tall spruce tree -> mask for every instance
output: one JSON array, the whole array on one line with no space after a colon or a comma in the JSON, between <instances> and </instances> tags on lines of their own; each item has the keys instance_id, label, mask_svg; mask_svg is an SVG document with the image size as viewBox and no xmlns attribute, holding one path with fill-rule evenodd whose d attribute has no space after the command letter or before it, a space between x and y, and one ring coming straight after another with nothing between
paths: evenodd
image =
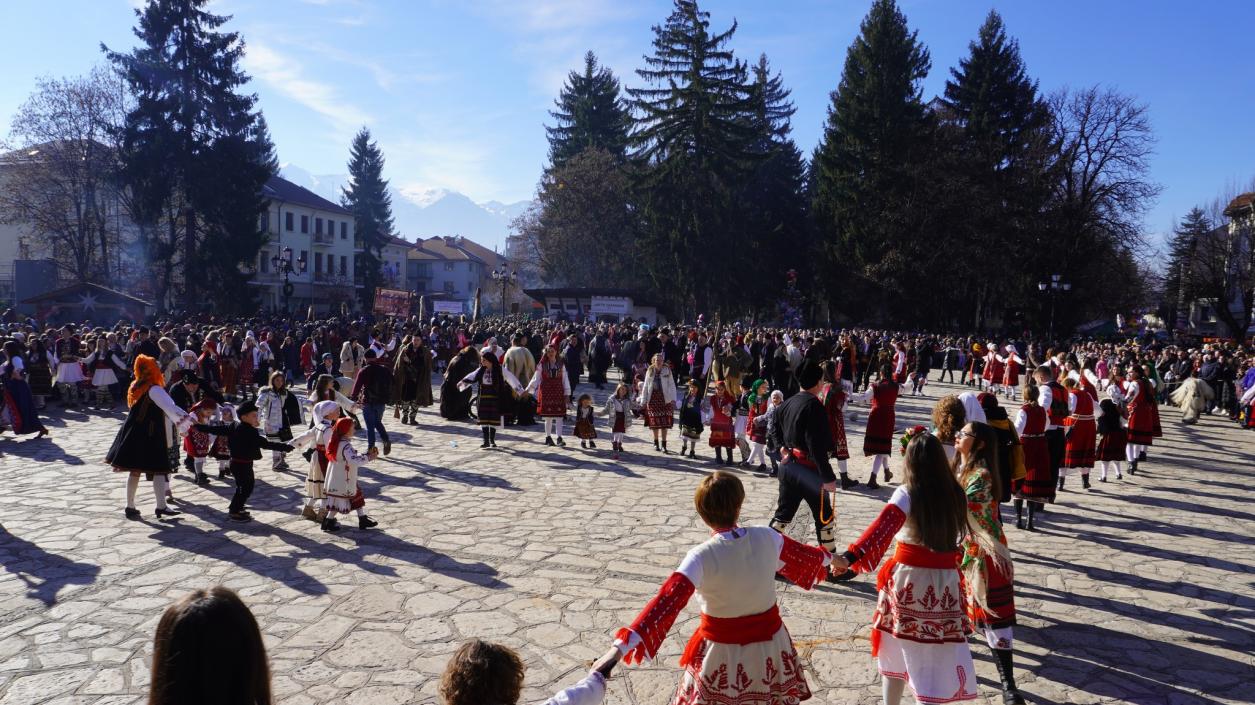
<instances>
[{"instance_id":1,"label":"tall spruce tree","mask_svg":"<svg viewBox=\"0 0 1255 705\"><path fill-rule=\"evenodd\" d=\"M349 187L342 189L341 204L353 213L355 225L355 238L362 242L362 252L355 257L356 272L363 286L361 306L368 311L373 304L375 290L382 281L382 249L392 235L394 227L388 183L383 177L384 155L364 126L352 140L348 166L350 178Z\"/></svg>"},{"instance_id":2,"label":"tall spruce tree","mask_svg":"<svg viewBox=\"0 0 1255 705\"><path fill-rule=\"evenodd\" d=\"M954 159L967 188L965 218L951 224L951 232L978 251L1023 250L1041 239L1041 213L1050 195L1050 111L1038 94L1036 82L1028 77L1016 40L1008 38L1000 14L990 11L974 42L969 43L969 54L952 71L944 92L945 118L959 129ZM1019 292L1032 290L1031 280L1037 274L1025 268L995 268L969 280L974 286L966 298L975 303L974 316L964 322L981 327L988 316L1002 312L992 310L994 302L1013 301Z\"/></svg>"},{"instance_id":3,"label":"tall spruce tree","mask_svg":"<svg viewBox=\"0 0 1255 705\"><path fill-rule=\"evenodd\" d=\"M1173 231L1168 243L1168 254L1166 270L1163 274L1165 284L1161 309L1167 330L1172 331L1176 329L1189 305L1198 293L1193 259L1199 242L1208 237L1213 227L1206 213L1198 207L1193 207Z\"/></svg>"},{"instance_id":4,"label":"tall spruce tree","mask_svg":"<svg viewBox=\"0 0 1255 705\"><path fill-rule=\"evenodd\" d=\"M551 169L558 167L585 149L594 148L604 150L621 161L625 156L628 144L631 119L625 103L620 96L620 84L609 68L599 65L594 53L590 50L585 56L583 73L572 71L556 102L557 110L549 112L556 123L555 127L545 127L550 147L549 156Z\"/></svg>"},{"instance_id":5,"label":"tall spruce tree","mask_svg":"<svg viewBox=\"0 0 1255 705\"><path fill-rule=\"evenodd\" d=\"M230 18L205 11L208 0L151 0L137 12L140 46L126 54L102 48L123 75L136 101L123 129L123 178L150 233L165 228L172 236L162 240L163 247L148 256L181 256L184 303L193 307L206 300L226 311L236 311L242 305L240 267L253 263L263 238L258 221L264 206L259 194L273 171L260 155L274 152L265 131L258 132L259 113L254 112L256 96L238 91L250 79L238 67L245 46L237 33L219 30Z\"/></svg>"},{"instance_id":6,"label":"tall spruce tree","mask_svg":"<svg viewBox=\"0 0 1255 705\"><path fill-rule=\"evenodd\" d=\"M847 54L839 86L833 95L824 134L814 156L814 188L812 208L829 271L844 271L845 277L830 277L828 281L842 281L846 291L828 290L830 304L865 317L873 314L875 304L903 304L923 294L922 278L913 276L919 257L933 245L923 227L927 209L927 175L932 127L930 115L921 98L921 83L930 69L929 55L893 0L875 0ZM909 307L900 305L894 315L899 320L909 315Z\"/></svg>"},{"instance_id":7,"label":"tall spruce tree","mask_svg":"<svg viewBox=\"0 0 1255 705\"><path fill-rule=\"evenodd\" d=\"M711 34L709 16L694 0L675 0L674 9L663 24L654 26L653 54L645 57L646 68L637 70L637 75L653 87L627 89L639 119L633 139L638 166L637 192L645 231L641 251L649 255L646 264L656 289L671 293L675 303L703 311L735 301L736 278L724 276L722 266L728 255L744 250L736 195L758 157L750 147L755 134L748 118L753 107L746 69L727 47L737 27L736 23L722 33Z\"/></svg>"}]
</instances>

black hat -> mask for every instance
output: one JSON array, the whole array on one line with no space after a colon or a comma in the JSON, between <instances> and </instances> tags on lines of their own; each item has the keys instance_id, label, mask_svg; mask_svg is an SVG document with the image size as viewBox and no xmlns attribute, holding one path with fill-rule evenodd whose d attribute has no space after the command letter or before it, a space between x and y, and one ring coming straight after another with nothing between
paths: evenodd
<instances>
[{"instance_id":1,"label":"black hat","mask_svg":"<svg viewBox=\"0 0 1255 705\"><path fill-rule=\"evenodd\" d=\"M819 365L810 360L804 360L798 368L796 373L800 389L809 389L813 387L821 381L823 374L822 370Z\"/></svg>"},{"instance_id":2,"label":"black hat","mask_svg":"<svg viewBox=\"0 0 1255 705\"><path fill-rule=\"evenodd\" d=\"M198 385L202 383L201 379L191 370L184 370L182 381L185 384L191 384Z\"/></svg>"},{"instance_id":3,"label":"black hat","mask_svg":"<svg viewBox=\"0 0 1255 705\"><path fill-rule=\"evenodd\" d=\"M257 412L258 410L256 403L250 400L242 403L236 408L236 417L241 418L245 415Z\"/></svg>"}]
</instances>

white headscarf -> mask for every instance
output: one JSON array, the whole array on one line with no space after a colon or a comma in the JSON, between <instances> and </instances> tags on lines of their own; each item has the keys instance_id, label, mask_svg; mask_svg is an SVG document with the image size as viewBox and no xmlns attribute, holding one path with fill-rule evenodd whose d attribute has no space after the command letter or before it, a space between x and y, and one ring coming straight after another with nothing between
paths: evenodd
<instances>
[{"instance_id":1,"label":"white headscarf","mask_svg":"<svg viewBox=\"0 0 1255 705\"><path fill-rule=\"evenodd\" d=\"M976 392L964 392L958 397L965 409L965 418L966 422L976 422L987 423L987 417Z\"/></svg>"}]
</instances>

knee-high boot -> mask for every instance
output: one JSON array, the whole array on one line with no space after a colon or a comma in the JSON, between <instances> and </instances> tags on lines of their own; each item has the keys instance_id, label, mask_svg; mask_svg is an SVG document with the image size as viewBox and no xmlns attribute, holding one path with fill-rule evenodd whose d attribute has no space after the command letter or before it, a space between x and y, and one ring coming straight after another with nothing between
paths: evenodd
<instances>
[{"instance_id":1,"label":"knee-high boot","mask_svg":"<svg viewBox=\"0 0 1255 705\"><path fill-rule=\"evenodd\" d=\"M1012 649L992 649L1000 679L1003 695L1002 699L1005 705L1025 705L1025 700L1019 692L1015 682L1012 653Z\"/></svg>"}]
</instances>

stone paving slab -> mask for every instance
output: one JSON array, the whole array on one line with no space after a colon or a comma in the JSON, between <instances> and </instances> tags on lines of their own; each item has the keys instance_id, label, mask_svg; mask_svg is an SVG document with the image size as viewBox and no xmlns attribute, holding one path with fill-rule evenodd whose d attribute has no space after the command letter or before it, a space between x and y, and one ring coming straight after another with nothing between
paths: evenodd
<instances>
[{"instance_id":1,"label":"stone paving slab","mask_svg":"<svg viewBox=\"0 0 1255 705\"><path fill-rule=\"evenodd\" d=\"M501 431L499 451L480 451L477 426L446 423L429 409L416 427L400 427L394 418L394 452L361 472L369 510L381 527L329 535L297 516L304 474L259 470L250 525L225 520L229 486L197 488L183 472L173 483L186 514L169 522L154 521L148 485L140 485L141 523L123 519L124 481L100 462L122 418L121 412L54 411L51 441L0 439L0 472L11 492L0 534L0 705L126 705L146 701L153 630L164 607L190 590L222 584L238 591L258 617L272 662L277 700L284 705L436 703L439 675L452 651L467 637L486 637L518 648L528 666L525 702L539 701L577 678L607 645L614 630L631 619L689 548L709 535L691 509L692 488L714 462L658 455L638 423L619 463L610 458L608 433L597 451L545 448L539 426ZM1036 703L1255 703L1255 435L1213 417L1186 428L1174 409L1164 408L1166 433L1137 477L1063 492L1035 535L1008 528L1017 574L1017 668L1022 690ZM781 585L780 604L819 703L879 703L879 682L868 649L868 627L875 599L871 577L807 592ZM696 623L696 608L689 606L654 664L620 670L611 684L607 704L665 704L677 681L679 653ZM839 497L840 542L850 542L871 521L892 490L858 488ZM775 481L740 471L748 488L745 523L766 523L775 504ZM898 428L925 422L935 397L959 388L931 382L928 397L899 400ZM994 666L983 643L973 642L983 702L1001 703ZM809 518L801 513L791 532L801 540L813 536ZM849 429L852 448L861 448L864 410ZM864 480L870 463L853 459L855 475Z\"/></svg>"}]
</instances>

